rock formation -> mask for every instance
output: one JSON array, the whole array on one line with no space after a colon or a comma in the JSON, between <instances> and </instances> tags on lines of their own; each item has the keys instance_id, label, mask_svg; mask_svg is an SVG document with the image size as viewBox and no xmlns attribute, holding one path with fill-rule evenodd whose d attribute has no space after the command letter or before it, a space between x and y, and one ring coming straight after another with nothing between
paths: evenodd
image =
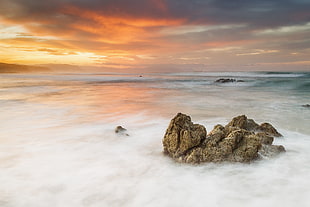
<instances>
[{"instance_id":1,"label":"rock formation","mask_svg":"<svg viewBox=\"0 0 310 207\"><path fill-rule=\"evenodd\" d=\"M223 83L236 82L236 79L226 78L222 78L218 79L214 82L219 83Z\"/></svg>"},{"instance_id":2,"label":"rock formation","mask_svg":"<svg viewBox=\"0 0 310 207\"><path fill-rule=\"evenodd\" d=\"M127 131L127 129L126 129L121 126L117 126L115 129L115 133L121 135L129 136L130 135L126 133Z\"/></svg>"},{"instance_id":3,"label":"rock formation","mask_svg":"<svg viewBox=\"0 0 310 207\"><path fill-rule=\"evenodd\" d=\"M264 156L273 156L285 151L283 146L271 145L274 139L273 136L277 137L282 136L270 123L264 123L260 125L249 119L244 115L233 118L226 126L216 125L212 131L208 134L204 126L192 122L190 117L179 112L171 121L167 129L163 139L163 143L164 153L176 160L176 161L188 163L215 162L221 162L225 161L234 162L250 162Z\"/></svg>"},{"instance_id":4,"label":"rock formation","mask_svg":"<svg viewBox=\"0 0 310 207\"><path fill-rule=\"evenodd\" d=\"M238 80L230 78L222 78L218 79L214 82L219 83L223 83L238 82L245 82L242 80Z\"/></svg>"}]
</instances>

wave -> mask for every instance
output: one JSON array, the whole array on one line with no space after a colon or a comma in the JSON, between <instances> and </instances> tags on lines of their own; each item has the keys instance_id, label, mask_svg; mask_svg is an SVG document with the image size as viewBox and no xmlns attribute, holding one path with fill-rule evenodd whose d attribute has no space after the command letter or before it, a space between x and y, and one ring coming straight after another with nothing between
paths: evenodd
<instances>
[{"instance_id":1,"label":"wave","mask_svg":"<svg viewBox=\"0 0 310 207\"><path fill-rule=\"evenodd\" d=\"M191 77L189 76L197 77L195 76L204 77L243 77L256 78L254 77L261 78L265 78L282 77L284 78L309 76L310 74L310 73L304 72L183 72L181 73L165 73L167 74L162 73L162 75L173 76L186 76Z\"/></svg>"},{"instance_id":2,"label":"wave","mask_svg":"<svg viewBox=\"0 0 310 207\"><path fill-rule=\"evenodd\" d=\"M82 82L90 85L113 84L152 84L148 87L163 88L176 88L178 89L187 88L191 89L198 86L202 88L208 85L218 87L255 87L279 90L294 90L303 92L310 91L310 72L185 72L180 73L169 73L147 74L140 75L138 74L119 74L121 73L114 74L110 73L108 74L88 73L84 75L75 73L63 75L56 74L32 75L28 74L24 75L17 74L4 76L5 80L10 83L9 87L25 87L29 81L33 85L33 80L36 80L36 86L40 86L42 81L49 86L58 86L77 84ZM215 81L220 78L229 78L236 79L236 82L228 83L216 83ZM1 84L0 88L8 87L8 84ZM22 79L22 83L19 81Z\"/></svg>"}]
</instances>

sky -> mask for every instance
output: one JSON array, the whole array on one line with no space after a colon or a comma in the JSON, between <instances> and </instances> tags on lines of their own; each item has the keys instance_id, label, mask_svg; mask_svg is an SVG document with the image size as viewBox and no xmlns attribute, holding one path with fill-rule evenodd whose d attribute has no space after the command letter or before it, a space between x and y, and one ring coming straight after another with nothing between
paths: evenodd
<instances>
[{"instance_id":1,"label":"sky","mask_svg":"<svg viewBox=\"0 0 310 207\"><path fill-rule=\"evenodd\" d=\"M273 69L310 70L310 0L304 0L136 0L0 0L0 62L24 64L66 64L96 66L115 68L128 68L148 66L169 67L189 67L193 69L234 70L258 70Z\"/></svg>"}]
</instances>

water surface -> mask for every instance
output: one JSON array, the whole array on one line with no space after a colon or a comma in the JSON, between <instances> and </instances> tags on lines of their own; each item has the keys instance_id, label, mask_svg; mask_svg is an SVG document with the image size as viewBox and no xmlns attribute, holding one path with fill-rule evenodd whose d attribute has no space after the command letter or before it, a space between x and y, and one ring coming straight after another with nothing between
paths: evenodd
<instances>
[{"instance_id":1,"label":"water surface","mask_svg":"<svg viewBox=\"0 0 310 207\"><path fill-rule=\"evenodd\" d=\"M167 73L141 74L98 73L28 74L0 74L0 206L7 207L50 206L101 206L266 206L297 206L305 207L310 205L310 154L310 109L300 106L310 103L310 73L219 73L194 72L190 73ZM193 122L205 125L209 132L215 124L225 124L235 116L244 114L258 122L271 122L284 136L274 142L284 145L287 152L275 158L262 160L249 164L228 163L216 164L204 164L197 166L176 163L162 154L162 139L169 122L179 111L191 115ZM114 128L119 125L127 128L130 136L119 136L114 133ZM221 84L213 82L219 78L232 78L243 81Z\"/></svg>"}]
</instances>

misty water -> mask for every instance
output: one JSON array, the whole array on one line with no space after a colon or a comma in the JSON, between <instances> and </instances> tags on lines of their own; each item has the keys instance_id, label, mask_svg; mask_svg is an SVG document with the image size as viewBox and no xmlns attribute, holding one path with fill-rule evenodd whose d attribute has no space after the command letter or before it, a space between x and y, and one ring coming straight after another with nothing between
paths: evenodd
<instances>
[{"instance_id":1,"label":"misty water","mask_svg":"<svg viewBox=\"0 0 310 207\"><path fill-rule=\"evenodd\" d=\"M0 207L7 207L58 207L144 206L276 206L287 207L296 206L303 207L310 206L310 109L301 105L310 104L310 73L225 73L194 72L186 73L129 74L113 73L0 74ZM225 125L235 116L243 114L259 123L270 122L284 137L275 139L275 144L282 144L287 152L273 158L265 158L250 164L230 163L207 163L199 165L179 164L162 154L162 139L169 122L179 112L185 113L191 116L193 122L205 125L209 133L217 123ZM119 125L127 128L129 136L122 136L114 133L114 128ZM214 83L219 78L233 78L242 82L222 83Z\"/></svg>"}]
</instances>

